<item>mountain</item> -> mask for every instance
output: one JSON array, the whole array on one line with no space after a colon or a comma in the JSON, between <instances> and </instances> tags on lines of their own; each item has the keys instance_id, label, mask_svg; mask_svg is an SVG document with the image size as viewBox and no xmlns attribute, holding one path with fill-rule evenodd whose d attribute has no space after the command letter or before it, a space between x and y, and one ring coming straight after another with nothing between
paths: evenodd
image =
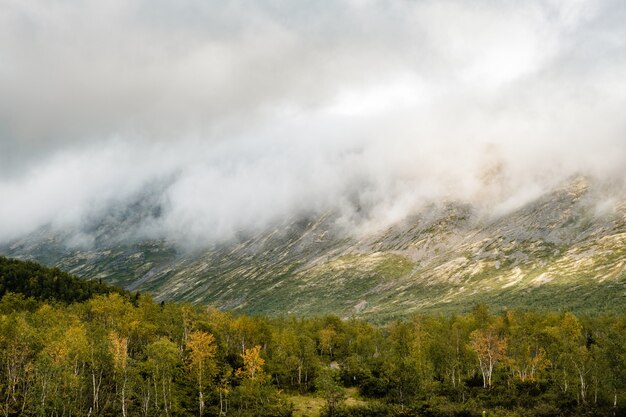
<instances>
[{"instance_id":1,"label":"mountain","mask_svg":"<svg viewBox=\"0 0 626 417\"><path fill-rule=\"evenodd\" d=\"M576 177L516 210L494 216L467 204L449 202L427 207L381 231L356 234L337 227L338 214L331 211L325 214L289 220L268 230L250 234L200 250L190 251L164 240L148 240L132 243L118 237L147 215L158 216L158 207L137 202L127 213L109 216L89 228L93 241L88 249L69 244L73 236L44 229L0 248L0 253L13 257L35 260L88 279L98 279L135 291L149 291L159 300L183 300L253 313L310 315L327 313L384 320L416 312L463 312L479 302L502 308L535 308L570 309L580 312L624 311L626 304L626 200L608 199L610 209L601 209L606 194L588 178Z\"/></svg>"}]
</instances>

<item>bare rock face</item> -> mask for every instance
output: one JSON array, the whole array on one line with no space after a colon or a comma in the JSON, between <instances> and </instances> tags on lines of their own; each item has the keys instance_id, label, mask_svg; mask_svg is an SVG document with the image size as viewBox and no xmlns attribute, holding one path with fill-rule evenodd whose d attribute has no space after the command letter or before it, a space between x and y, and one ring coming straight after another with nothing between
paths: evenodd
<instances>
[{"instance_id":1,"label":"bare rock face","mask_svg":"<svg viewBox=\"0 0 626 417\"><path fill-rule=\"evenodd\" d=\"M358 235L337 226L337 217L333 212L290 220L262 232L243 234L237 239L194 252L183 251L175 244L165 241L130 242L113 238L122 230L131 230L132 216L121 216L122 221L103 222L96 227L97 242L89 250L74 248L68 242L68 236L52 235L44 230L0 249L5 255L34 259L90 279L101 279L138 291L149 291L159 300L183 300L254 313L285 314L317 314L330 313L383 320L423 311L453 312L467 310L477 303L486 303L501 308L532 308L573 309L581 312L622 311L626 310L626 201L606 198L607 193L583 177L576 178L519 209L496 216L482 212L467 204L451 203L432 205L383 230Z\"/></svg>"}]
</instances>

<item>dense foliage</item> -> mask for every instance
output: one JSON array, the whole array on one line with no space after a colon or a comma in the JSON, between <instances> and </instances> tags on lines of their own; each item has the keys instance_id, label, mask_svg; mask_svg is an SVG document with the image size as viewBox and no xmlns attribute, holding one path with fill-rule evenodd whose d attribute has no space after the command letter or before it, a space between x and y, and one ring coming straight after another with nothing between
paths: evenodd
<instances>
[{"instance_id":1,"label":"dense foliage","mask_svg":"<svg viewBox=\"0 0 626 417\"><path fill-rule=\"evenodd\" d=\"M11 259L0 256L0 297L8 292L17 293L39 300L70 302L85 301L94 295L115 292L122 294L126 294L124 290L95 281L88 281L71 275L54 268L48 268L33 262Z\"/></svg>"},{"instance_id":2,"label":"dense foliage","mask_svg":"<svg viewBox=\"0 0 626 417\"><path fill-rule=\"evenodd\" d=\"M295 412L291 403L295 398L323 398L325 416L481 416L484 409L488 416L521 416L624 415L626 411L626 316L578 317L570 313L557 313L510 311L492 316L483 305L462 316L418 316L380 326L357 320L344 320L331 316L306 319L237 316L211 308L201 308L183 304L156 304L147 295L134 299L113 292L71 304L37 301L7 292L0 301L0 414L6 416L213 416L288 416ZM359 401L345 401L347 390L359 392Z\"/></svg>"}]
</instances>

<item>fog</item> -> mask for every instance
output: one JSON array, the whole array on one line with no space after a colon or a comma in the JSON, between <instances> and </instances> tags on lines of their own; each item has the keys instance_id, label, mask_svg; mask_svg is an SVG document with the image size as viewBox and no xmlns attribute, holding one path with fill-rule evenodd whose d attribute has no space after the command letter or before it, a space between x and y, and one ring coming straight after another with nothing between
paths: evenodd
<instances>
[{"instance_id":1,"label":"fog","mask_svg":"<svg viewBox=\"0 0 626 417\"><path fill-rule=\"evenodd\" d=\"M623 191L626 183L626 4L622 1L475 1L434 0L389 2L344 0L323 2L167 0L136 1L0 0L0 244L44 227L76 233L76 241L89 243L88 225L129 204L147 199L160 208L157 215L142 216L124 235L124 239L164 238L197 246L227 239L241 231L261 229L289 218L332 211L338 214L337 224L352 230L373 230L395 222L431 203L462 200L494 215L515 209L575 175L584 175Z\"/></svg>"}]
</instances>

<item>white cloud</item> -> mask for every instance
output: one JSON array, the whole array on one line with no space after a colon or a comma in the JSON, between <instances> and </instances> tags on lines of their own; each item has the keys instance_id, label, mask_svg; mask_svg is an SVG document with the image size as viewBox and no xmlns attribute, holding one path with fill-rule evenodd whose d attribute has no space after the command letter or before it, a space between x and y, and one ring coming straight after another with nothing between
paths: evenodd
<instances>
[{"instance_id":1,"label":"white cloud","mask_svg":"<svg viewBox=\"0 0 626 417\"><path fill-rule=\"evenodd\" d=\"M227 238L242 229L257 228L305 211L343 210L344 220L373 228L397 220L428 202L455 199L479 203L487 209L512 209L570 175L581 173L623 181L626 162L626 90L622 81L626 68L626 8L621 1L590 1L466 2L455 0L384 3L344 1L297 3L285 1L83 1L5 0L0 5L0 242L49 224L60 229L81 229L87 221L152 189L163 208L162 217L149 219L134 232L202 243Z\"/></svg>"}]
</instances>

